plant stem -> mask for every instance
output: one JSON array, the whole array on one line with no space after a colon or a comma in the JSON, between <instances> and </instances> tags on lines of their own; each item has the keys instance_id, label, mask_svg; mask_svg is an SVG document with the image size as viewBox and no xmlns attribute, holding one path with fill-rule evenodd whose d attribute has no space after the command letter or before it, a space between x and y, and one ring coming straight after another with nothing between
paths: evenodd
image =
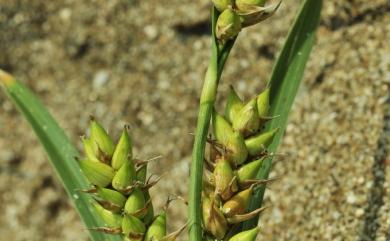
<instances>
[{"instance_id":1,"label":"plant stem","mask_svg":"<svg viewBox=\"0 0 390 241\"><path fill-rule=\"evenodd\" d=\"M218 82L218 64L217 59L216 46L213 46L212 56L206 73L202 92L200 100L200 106L199 110L195 137L192 157L191 172L189 198L189 241L198 241L202 240L202 229L201 224L202 220L201 201L202 181L204 153L209 124L211 117L212 109L215 101ZM213 41L213 45L215 45L215 41Z\"/></svg>"},{"instance_id":2,"label":"plant stem","mask_svg":"<svg viewBox=\"0 0 390 241\"><path fill-rule=\"evenodd\" d=\"M201 206L202 177L203 173L203 163L206 140L210 120L215 96L212 95L212 90L216 88L217 83L216 73L214 78L206 78L203 93L207 93L207 95L202 95L208 98L201 98L201 102L199 112L195 139L194 144L191 171L189 202L189 223L190 241L200 241L202 237L201 220L202 215Z\"/></svg>"},{"instance_id":3,"label":"plant stem","mask_svg":"<svg viewBox=\"0 0 390 241\"><path fill-rule=\"evenodd\" d=\"M218 12L213 8L212 15L212 49L210 61L205 77L204 83L201 96L195 137L192 157L191 172L189 196L189 241L198 241L202 240L202 228L201 224L202 220L201 199L203 168L204 154L209 125L217 91L218 84L223 68L231 49L236 39L226 42L222 47L220 52L218 49L218 44L216 40L214 31L216 20L218 16Z\"/></svg>"}]
</instances>

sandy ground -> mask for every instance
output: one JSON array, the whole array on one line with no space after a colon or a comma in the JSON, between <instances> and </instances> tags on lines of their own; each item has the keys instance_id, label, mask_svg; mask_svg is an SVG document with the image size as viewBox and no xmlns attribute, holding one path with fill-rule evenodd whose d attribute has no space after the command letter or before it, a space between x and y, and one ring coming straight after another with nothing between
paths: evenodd
<instances>
[{"instance_id":1,"label":"sandy ground","mask_svg":"<svg viewBox=\"0 0 390 241\"><path fill-rule=\"evenodd\" d=\"M150 1L128 0L47 1L31 0L0 0L0 67L11 72L38 94L75 143L80 143L78 138L86 129L89 114L93 114L106 125L114 136L118 136L123 123L132 124L136 156L144 159L163 154L162 159L150 168L156 174L170 173L152 192L157 206L161 206L169 193L187 195L188 175L192 141L198 100L205 68L208 61L210 43L208 33L209 1L170 0ZM277 163L272 174L284 177L269 187L266 200L273 207L261 217L262 232L258 240L336 240L381 241L390 240L390 170L389 166L390 106L389 96L390 72L390 2L383 0L366 1L362 0L338 1L330 0L325 2L317 44L313 52L291 115L285 138L279 152L289 157ZM88 240L87 234L48 162L44 151L26 123L2 92L0 98L0 234L2 240L28 241L49 240ZM246 99L259 92L264 85L298 7L296 1L285 1L277 14L262 24L246 30L241 34L229 60L220 86L219 105L224 102L229 85L233 84ZM185 223L186 206L177 203L169 212L171 230Z\"/></svg>"}]
</instances>

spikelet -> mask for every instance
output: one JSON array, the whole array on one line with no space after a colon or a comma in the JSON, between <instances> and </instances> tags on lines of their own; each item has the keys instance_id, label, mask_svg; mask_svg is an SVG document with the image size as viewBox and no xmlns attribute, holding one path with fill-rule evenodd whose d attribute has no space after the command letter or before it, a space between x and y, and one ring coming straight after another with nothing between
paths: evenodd
<instances>
[{"instance_id":1,"label":"spikelet","mask_svg":"<svg viewBox=\"0 0 390 241\"><path fill-rule=\"evenodd\" d=\"M213 129L214 135L218 143L223 146L223 150L222 150L224 158L225 158L234 166L242 164L246 160L248 153L246 149L245 144L244 138L240 132L234 131L230 123L223 118L224 117L214 111L212 118Z\"/></svg>"},{"instance_id":2,"label":"spikelet","mask_svg":"<svg viewBox=\"0 0 390 241\"><path fill-rule=\"evenodd\" d=\"M234 0L212 0L213 3L216 8L221 12L225 10L234 5Z\"/></svg>"},{"instance_id":3,"label":"spikelet","mask_svg":"<svg viewBox=\"0 0 390 241\"><path fill-rule=\"evenodd\" d=\"M220 15L217 20L216 27L216 37L220 40L225 41L233 38L236 37L241 30L242 29L240 16L232 9L230 8L226 8Z\"/></svg>"},{"instance_id":4,"label":"spikelet","mask_svg":"<svg viewBox=\"0 0 390 241\"><path fill-rule=\"evenodd\" d=\"M79 163L80 167L84 174L91 183L97 186L101 187L105 187L110 184L115 174L113 168L103 163L86 160L80 160Z\"/></svg>"},{"instance_id":5,"label":"spikelet","mask_svg":"<svg viewBox=\"0 0 390 241\"><path fill-rule=\"evenodd\" d=\"M93 195L95 201L91 204L105 226L92 228L92 230L119 235L126 241L141 241L145 240L166 241L174 241L184 228L170 234L166 235L166 225L167 219L165 211L155 217L150 195L148 189L158 182L156 181L149 182L150 177L147 181L147 167L148 161L133 160L132 141L128 131L129 127L125 126L116 145L103 127L93 118L91 118L89 137L83 136L82 141L84 147L86 159L79 160L80 168L86 177L94 187L88 190L83 190L83 192Z\"/></svg>"},{"instance_id":6,"label":"spikelet","mask_svg":"<svg viewBox=\"0 0 390 241\"><path fill-rule=\"evenodd\" d=\"M239 132L245 137L249 136L257 132L260 124L256 99L253 99L247 103L237 114L232 120L232 126L234 130Z\"/></svg>"},{"instance_id":7,"label":"spikelet","mask_svg":"<svg viewBox=\"0 0 390 241\"><path fill-rule=\"evenodd\" d=\"M149 227L146 233L145 239L143 240L148 241L159 240L166 236L166 231L167 227L166 220L166 212L164 211L155 218Z\"/></svg>"},{"instance_id":8,"label":"spikelet","mask_svg":"<svg viewBox=\"0 0 390 241\"><path fill-rule=\"evenodd\" d=\"M226 106L225 111L225 116L226 120L232 123L232 120L236 118L236 117L240 111L244 106L243 102L242 101L232 86L230 86L230 91L228 97Z\"/></svg>"},{"instance_id":9,"label":"spikelet","mask_svg":"<svg viewBox=\"0 0 390 241\"><path fill-rule=\"evenodd\" d=\"M220 196L224 200L228 200L238 189L237 185L236 178L232 169L229 163L226 159L222 158L217 160L216 161L216 165L213 173L214 177L215 185L215 193Z\"/></svg>"},{"instance_id":10,"label":"spikelet","mask_svg":"<svg viewBox=\"0 0 390 241\"><path fill-rule=\"evenodd\" d=\"M256 177L267 155L267 148L271 143L277 132L278 128L268 131L264 130L264 126L269 118L269 106L270 90L268 89L261 93L255 98L246 103L243 102L231 86L226 106L224 118L214 110L212 117L214 140L209 140L210 153L215 153L206 160L208 169L204 171L202 200L204 235L205 239L215 240L248 241L254 241L259 230L257 228L247 231L240 232L239 224L256 216L267 208L264 207L260 208L250 212L247 211L255 189L260 186L264 185L272 179L256 180Z\"/></svg>"}]
</instances>

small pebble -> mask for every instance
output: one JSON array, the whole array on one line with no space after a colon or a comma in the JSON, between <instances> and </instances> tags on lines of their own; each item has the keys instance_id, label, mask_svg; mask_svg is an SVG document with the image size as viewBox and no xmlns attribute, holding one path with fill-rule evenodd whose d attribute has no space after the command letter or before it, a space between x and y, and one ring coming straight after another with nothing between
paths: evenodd
<instances>
[{"instance_id":1,"label":"small pebble","mask_svg":"<svg viewBox=\"0 0 390 241\"><path fill-rule=\"evenodd\" d=\"M108 71L103 70L99 70L95 75L93 81L93 86L95 89L99 89L106 85L109 80L109 75Z\"/></svg>"}]
</instances>

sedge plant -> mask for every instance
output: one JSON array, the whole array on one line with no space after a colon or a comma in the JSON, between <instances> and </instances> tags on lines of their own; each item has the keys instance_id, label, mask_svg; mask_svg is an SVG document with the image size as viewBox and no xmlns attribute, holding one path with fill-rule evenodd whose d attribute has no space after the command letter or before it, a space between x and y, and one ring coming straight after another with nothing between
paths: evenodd
<instances>
[{"instance_id":1,"label":"sedge plant","mask_svg":"<svg viewBox=\"0 0 390 241\"><path fill-rule=\"evenodd\" d=\"M280 142L287 122L287 118L302 78L305 66L315 40L315 32L318 24L322 4L322 0L302 0L300 9L274 67L265 89L256 96L244 102L232 87L226 101L225 110L219 111L214 107L219 81L227 59L239 33L273 15L282 2L271 3L266 0L212 0L212 13L211 58L206 73L200 103L194 143L189 192L189 213L188 228L190 241L212 240L249 241L255 240L260 229L257 225L259 214L265 209L262 204L266 184L271 181L268 177L272 164L272 157ZM25 86L7 73L0 69L0 82L5 92L29 123L44 147L54 168L87 228L93 241L129 241L174 240L184 228L170 234L166 230L167 218L166 211L169 201L163 210L155 215L149 190L156 182L147 178L147 162L134 159L132 152L132 138L125 126L119 139L116 144L107 132L95 119L91 119L89 135L82 137L84 152L80 154L57 123L37 97ZM212 127L211 138L208 137L210 122ZM207 145L208 155L204 155ZM272 24L272 20L268 20L267 24Z\"/></svg>"}]
</instances>

